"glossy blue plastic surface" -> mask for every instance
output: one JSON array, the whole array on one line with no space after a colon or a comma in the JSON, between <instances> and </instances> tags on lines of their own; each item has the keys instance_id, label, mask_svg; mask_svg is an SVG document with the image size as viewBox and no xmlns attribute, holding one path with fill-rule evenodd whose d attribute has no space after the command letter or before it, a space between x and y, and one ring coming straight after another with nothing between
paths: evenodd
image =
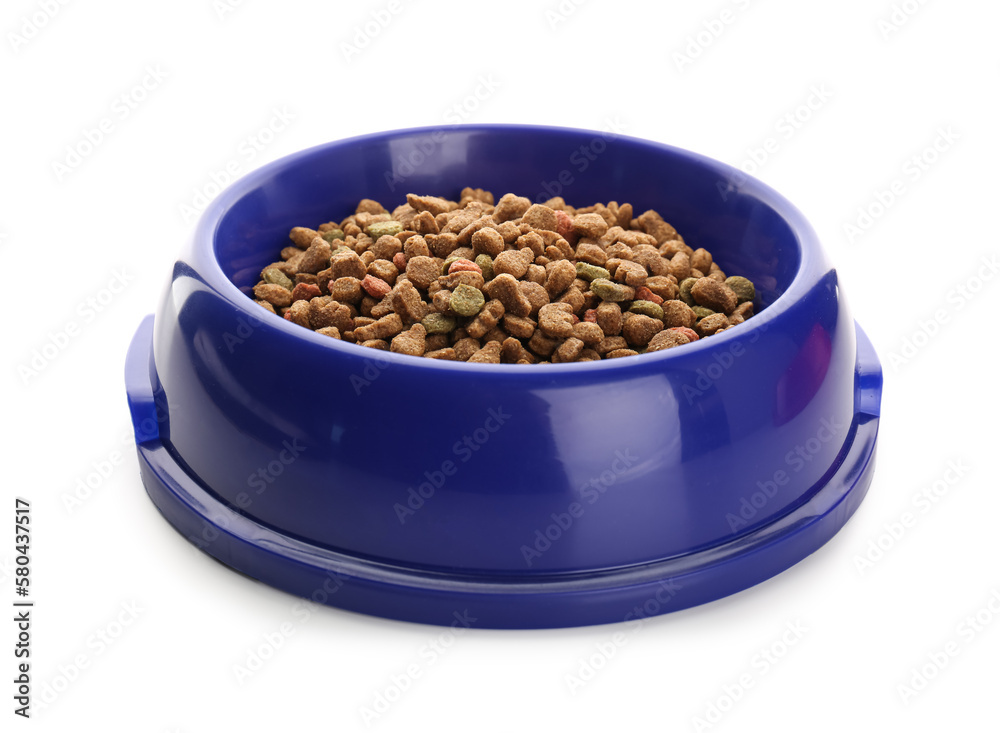
<instances>
[{"instance_id":1,"label":"glossy blue plastic surface","mask_svg":"<svg viewBox=\"0 0 1000 733\"><path fill-rule=\"evenodd\" d=\"M179 262L158 313L138 329L125 371L144 483L156 505L185 536L225 563L277 587L336 606L394 618L446 624L467 607L480 626L525 628L603 623L664 612L702 603L753 585L792 565L827 541L855 511L871 479L881 388L881 367L871 346L852 320L833 269L803 216L771 188L744 178L722 163L660 144L580 130L514 126L460 126L379 133L309 149L253 172L225 191L206 211ZM595 363L535 366L459 364L378 352L320 336L261 310L246 294L286 240L289 228L345 217L362 196L395 206L410 192L456 196L465 185L545 199L558 193L577 206L612 199L658 210L695 247L706 247L725 271L747 275L757 284L759 315L724 333L675 350Z\"/></svg>"}]
</instances>

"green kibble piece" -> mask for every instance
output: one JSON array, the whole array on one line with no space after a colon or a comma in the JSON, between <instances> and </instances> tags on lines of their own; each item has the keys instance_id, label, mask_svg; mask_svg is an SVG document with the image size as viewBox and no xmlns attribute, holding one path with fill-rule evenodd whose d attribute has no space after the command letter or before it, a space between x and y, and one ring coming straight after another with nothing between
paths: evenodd
<instances>
[{"instance_id":1,"label":"green kibble piece","mask_svg":"<svg viewBox=\"0 0 1000 733\"><path fill-rule=\"evenodd\" d=\"M604 301L619 302L626 300L634 294L633 289L604 278L600 278L593 280L590 284L590 290L596 294Z\"/></svg>"},{"instance_id":2,"label":"green kibble piece","mask_svg":"<svg viewBox=\"0 0 1000 733\"><path fill-rule=\"evenodd\" d=\"M585 281L592 282L598 279L610 280L611 275L607 269L584 262L576 262L576 268L577 276Z\"/></svg>"},{"instance_id":3,"label":"green kibble piece","mask_svg":"<svg viewBox=\"0 0 1000 733\"><path fill-rule=\"evenodd\" d=\"M325 241L330 242L334 240L344 240L345 238L344 232L340 228L326 231L321 236Z\"/></svg>"},{"instance_id":4,"label":"green kibble piece","mask_svg":"<svg viewBox=\"0 0 1000 733\"><path fill-rule=\"evenodd\" d=\"M479 255L475 258L475 262L481 269L484 280L488 282L493 279L495 275L493 267L493 259L487 254L484 253Z\"/></svg>"},{"instance_id":5,"label":"green kibble piece","mask_svg":"<svg viewBox=\"0 0 1000 733\"><path fill-rule=\"evenodd\" d=\"M690 306L694 306L695 302L691 293L692 286L697 282L697 278L686 278L679 284L679 298L685 303Z\"/></svg>"},{"instance_id":6,"label":"green kibble piece","mask_svg":"<svg viewBox=\"0 0 1000 733\"><path fill-rule=\"evenodd\" d=\"M441 271L442 275L447 275L450 267L452 263L460 259L465 259L465 258L454 256L449 256L443 263Z\"/></svg>"},{"instance_id":7,"label":"green kibble piece","mask_svg":"<svg viewBox=\"0 0 1000 733\"><path fill-rule=\"evenodd\" d=\"M431 313L423 318L421 322L428 334L448 333L454 330L456 326L455 319L440 313Z\"/></svg>"},{"instance_id":8,"label":"green kibble piece","mask_svg":"<svg viewBox=\"0 0 1000 733\"><path fill-rule=\"evenodd\" d=\"M715 314L715 311L705 307L696 305L692 307L693 312L695 313L698 320Z\"/></svg>"},{"instance_id":9,"label":"green kibble piece","mask_svg":"<svg viewBox=\"0 0 1000 733\"><path fill-rule=\"evenodd\" d=\"M403 226L400 222L393 220L374 222L367 227L365 232L376 241L379 237L388 235L393 236L403 231Z\"/></svg>"},{"instance_id":10,"label":"green kibble piece","mask_svg":"<svg viewBox=\"0 0 1000 733\"><path fill-rule=\"evenodd\" d=\"M739 276L731 276L726 279L724 284L730 288L738 297L738 303L751 302L755 301L755 288L753 284L749 279Z\"/></svg>"},{"instance_id":11,"label":"green kibble piece","mask_svg":"<svg viewBox=\"0 0 1000 733\"><path fill-rule=\"evenodd\" d=\"M449 305L450 309L457 314L463 316L474 316L479 313L485 304L485 298L482 292L477 288L464 284L460 284L452 293L450 298Z\"/></svg>"},{"instance_id":12,"label":"green kibble piece","mask_svg":"<svg viewBox=\"0 0 1000 733\"><path fill-rule=\"evenodd\" d=\"M293 290L295 284L282 271L275 268L268 268L262 272L262 279L267 283L279 285L289 290Z\"/></svg>"},{"instance_id":13,"label":"green kibble piece","mask_svg":"<svg viewBox=\"0 0 1000 733\"><path fill-rule=\"evenodd\" d=\"M629 308L629 312L645 315L657 319L662 320L665 315L661 306L651 301L641 300L635 300Z\"/></svg>"}]
</instances>

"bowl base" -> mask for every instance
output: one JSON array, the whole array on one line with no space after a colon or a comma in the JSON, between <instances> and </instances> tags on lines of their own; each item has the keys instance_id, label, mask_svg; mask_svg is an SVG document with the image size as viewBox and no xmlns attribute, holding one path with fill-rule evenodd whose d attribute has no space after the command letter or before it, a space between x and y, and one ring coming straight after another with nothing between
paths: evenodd
<instances>
[{"instance_id":1,"label":"bowl base","mask_svg":"<svg viewBox=\"0 0 1000 733\"><path fill-rule=\"evenodd\" d=\"M126 366L126 387L134 426L142 481L153 503L173 527L196 546L239 572L311 601L376 616L437 625L469 625L485 628L556 628L618 622L632 622L709 602L751 587L787 569L825 544L852 516L867 492L874 471L881 372L873 346L858 327L855 414L842 459L826 483L804 502L775 521L725 543L681 557L618 569L545 575L533 574L508 575L441 572L377 562L333 551L282 534L233 510L186 472L160 440L151 383L153 318L149 315L140 326L130 346Z\"/></svg>"}]
</instances>

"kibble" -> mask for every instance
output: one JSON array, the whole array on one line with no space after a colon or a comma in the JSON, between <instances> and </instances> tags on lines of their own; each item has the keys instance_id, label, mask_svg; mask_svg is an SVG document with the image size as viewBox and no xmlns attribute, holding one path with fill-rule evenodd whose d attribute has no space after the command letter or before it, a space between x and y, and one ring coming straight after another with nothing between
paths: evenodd
<instances>
[{"instance_id":1,"label":"kibble","mask_svg":"<svg viewBox=\"0 0 1000 733\"><path fill-rule=\"evenodd\" d=\"M474 316L480 312L485 303L485 297L482 291L469 285L460 284L452 293L449 303L449 308L456 314L460 316Z\"/></svg>"},{"instance_id":2,"label":"kibble","mask_svg":"<svg viewBox=\"0 0 1000 733\"><path fill-rule=\"evenodd\" d=\"M664 319L664 312L661 306L652 301L636 299L629 308L629 312L645 315L663 321Z\"/></svg>"},{"instance_id":3,"label":"kibble","mask_svg":"<svg viewBox=\"0 0 1000 733\"><path fill-rule=\"evenodd\" d=\"M456 319L437 312L436 312L434 313L429 313L421 322L428 334L446 334L452 332L456 327Z\"/></svg>"},{"instance_id":4,"label":"kibble","mask_svg":"<svg viewBox=\"0 0 1000 733\"><path fill-rule=\"evenodd\" d=\"M369 274L361 282L361 287L371 296L377 298L382 298L390 292L391 286L385 281Z\"/></svg>"},{"instance_id":5,"label":"kibble","mask_svg":"<svg viewBox=\"0 0 1000 733\"><path fill-rule=\"evenodd\" d=\"M680 347L740 324L755 314L756 287L747 277L726 275L706 248L693 248L653 209L634 217L632 205L613 202L576 209L559 196L541 204L509 192L495 200L491 191L463 188L458 201L431 195L406 194L406 202L392 209L364 198L351 216L310 227L292 227L287 247L276 246L279 260L264 267L250 295L263 309L323 335L370 348L435 359L496 364L564 363L626 357Z\"/></svg>"},{"instance_id":6,"label":"kibble","mask_svg":"<svg viewBox=\"0 0 1000 733\"><path fill-rule=\"evenodd\" d=\"M389 220L391 221L383 221L370 224L365 231L371 238L376 240L383 236L395 236L404 230L401 222Z\"/></svg>"},{"instance_id":7,"label":"kibble","mask_svg":"<svg viewBox=\"0 0 1000 733\"><path fill-rule=\"evenodd\" d=\"M262 280L267 283L279 285L291 291L294 287L294 283L281 271L276 268L273 267L265 269L262 273Z\"/></svg>"},{"instance_id":8,"label":"kibble","mask_svg":"<svg viewBox=\"0 0 1000 733\"><path fill-rule=\"evenodd\" d=\"M603 301L620 302L630 300L634 298L634 289L626 285L614 282L608 279L601 278L592 281L590 284L590 290L599 296Z\"/></svg>"},{"instance_id":9,"label":"kibble","mask_svg":"<svg viewBox=\"0 0 1000 733\"><path fill-rule=\"evenodd\" d=\"M724 284L730 288L737 296L739 303L754 302L756 295L755 288L752 282L745 277L737 276L732 276L725 279Z\"/></svg>"},{"instance_id":10,"label":"kibble","mask_svg":"<svg viewBox=\"0 0 1000 733\"><path fill-rule=\"evenodd\" d=\"M603 267L585 262L576 262L576 276L588 282L592 282L598 279L609 280L611 276L610 272Z\"/></svg>"},{"instance_id":11,"label":"kibble","mask_svg":"<svg viewBox=\"0 0 1000 733\"><path fill-rule=\"evenodd\" d=\"M690 342L689 338L683 333L675 329L667 329L655 335L650 341L647 347L647 352L653 352L672 348L683 345Z\"/></svg>"},{"instance_id":12,"label":"kibble","mask_svg":"<svg viewBox=\"0 0 1000 733\"><path fill-rule=\"evenodd\" d=\"M701 277L691 287L690 291L693 298L699 305L710 309L728 315L734 311L738 303L738 298L735 292L725 285L707 277Z\"/></svg>"}]
</instances>

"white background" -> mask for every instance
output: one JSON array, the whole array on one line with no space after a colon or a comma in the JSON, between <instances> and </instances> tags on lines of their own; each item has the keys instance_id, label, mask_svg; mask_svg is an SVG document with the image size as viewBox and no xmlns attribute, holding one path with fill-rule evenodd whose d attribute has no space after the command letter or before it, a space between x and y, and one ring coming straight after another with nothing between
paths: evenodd
<instances>
[{"instance_id":1,"label":"white background","mask_svg":"<svg viewBox=\"0 0 1000 733\"><path fill-rule=\"evenodd\" d=\"M3 254L3 514L11 519L15 495L32 500L34 720L37 731L365 730L363 711L388 691L394 703L370 725L374 730L698 730L714 704L726 709L711 730L984 730L995 726L1000 639L998 549L996 338L1000 287L986 262L997 255L999 5L983 2L908 1L896 17L890 0L808 3L780 0L695 2L463 3L428 0L327 3L245 1L222 13L222 3L54 2L7 0L1 14L0 250ZM839 269L851 307L881 354L886 378L877 473L861 510L829 544L783 575L718 603L652 619L635 632L623 625L548 631L471 631L451 640L439 629L316 607L306 621L292 612L297 599L241 577L194 550L162 520L143 492L130 437L122 374L126 345L142 317L155 309L175 258L194 224L184 211L231 162L242 173L307 146L371 131L460 121L534 123L601 129L617 123L630 135L673 144L754 170L804 211ZM906 702L898 688L950 642L959 652ZM12 730L13 624L3 623L3 730ZM13 526L0 540L2 603L13 601ZM277 111L294 118L261 149L246 153ZM780 644L788 622L806 629L771 665L759 653ZM233 668L261 648L270 658L249 678L238 680ZM566 680L589 660L602 667L575 696ZM411 663L421 674L400 695L389 688ZM89 151L83 143L104 118L106 133ZM914 520L896 540L887 533L908 512ZM972 634L964 619L979 612L986 623ZM444 654L427 653L431 642L454 642ZM915 498L937 488L933 504ZM52 704L37 710L46 688Z\"/></svg>"}]
</instances>

